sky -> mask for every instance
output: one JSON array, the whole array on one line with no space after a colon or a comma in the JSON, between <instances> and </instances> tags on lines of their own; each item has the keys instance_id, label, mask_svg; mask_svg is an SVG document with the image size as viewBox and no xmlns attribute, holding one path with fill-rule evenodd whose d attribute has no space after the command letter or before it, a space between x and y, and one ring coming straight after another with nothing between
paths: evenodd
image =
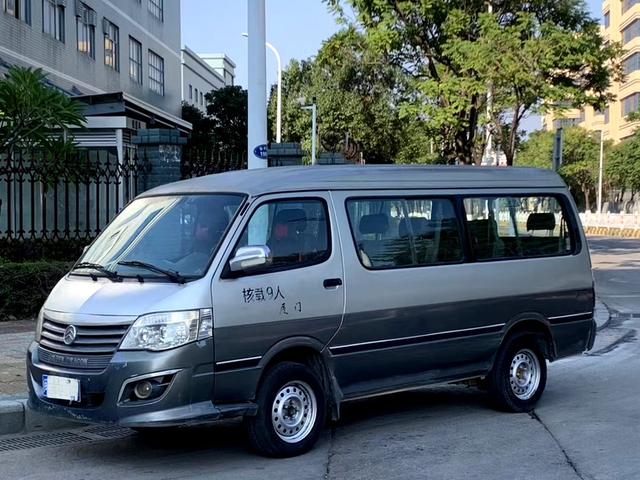
<instances>
[{"instance_id":1,"label":"sky","mask_svg":"<svg viewBox=\"0 0 640 480\"><path fill-rule=\"evenodd\" d=\"M226 53L236 64L236 84L247 86L247 40L240 35L247 30L247 0L181 0L182 28L182 44L188 46L197 53ZM291 59L304 59L316 54L324 41L340 28L322 0L266 0L266 22L267 40L274 45L281 55L284 69ZM273 54L267 50L267 82L268 86L276 82L276 62ZM594 17L600 20L602 0L587 0L587 5ZM528 132L541 127L540 117L532 116L525 120L523 126Z\"/></svg>"},{"instance_id":2,"label":"sky","mask_svg":"<svg viewBox=\"0 0 640 480\"><path fill-rule=\"evenodd\" d=\"M247 30L247 0L181 0L182 18L182 43L198 53L226 53L236 64L236 84L247 86L247 39L240 35ZM325 40L339 29L332 14L328 12L326 4L319 0L266 0L267 31L267 39L281 54L284 69L291 59L304 59L315 54ZM269 86L276 82L276 62L273 54L267 50L267 82Z\"/></svg>"}]
</instances>

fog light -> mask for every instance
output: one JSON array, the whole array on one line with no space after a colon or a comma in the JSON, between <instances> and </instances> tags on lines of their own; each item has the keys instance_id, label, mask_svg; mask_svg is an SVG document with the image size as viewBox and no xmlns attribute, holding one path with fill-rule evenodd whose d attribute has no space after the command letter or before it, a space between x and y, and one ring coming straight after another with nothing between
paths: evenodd
<instances>
[{"instance_id":1,"label":"fog light","mask_svg":"<svg viewBox=\"0 0 640 480\"><path fill-rule=\"evenodd\" d=\"M145 380L137 383L134 389L134 392L137 397L142 400L149 398L153 390L153 384L149 381Z\"/></svg>"}]
</instances>

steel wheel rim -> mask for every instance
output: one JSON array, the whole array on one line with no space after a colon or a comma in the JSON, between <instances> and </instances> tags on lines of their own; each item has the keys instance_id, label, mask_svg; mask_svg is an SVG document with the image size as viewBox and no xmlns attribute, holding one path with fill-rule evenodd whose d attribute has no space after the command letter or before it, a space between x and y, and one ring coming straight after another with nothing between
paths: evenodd
<instances>
[{"instance_id":1,"label":"steel wheel rim","mask_svg":"<svg viewBox=\"0 0 640 480\"><path fill-rule=\"evenodd\" d=\"M514 356L511 362L509 372L509 381L512 391L517 398L521 400L528 400L536 393L540 384L541 372L541 366L537 355L529 349L520 349Z\"/></svg>"},{"instance_id":2,"label":"steel wheel rim","mask_svg":"<svg viewBox=\"0 0 640 480\"><path fill-rule=\"evenodd\" d=\"M279 390L272 405L271 412L272 425L279 438L288 443L295 443L299 442L308 436L315 424L317 413L317 402L315 394L309 385L300 381L294 381L288 383Z\"/></svg>"}]
</instances>

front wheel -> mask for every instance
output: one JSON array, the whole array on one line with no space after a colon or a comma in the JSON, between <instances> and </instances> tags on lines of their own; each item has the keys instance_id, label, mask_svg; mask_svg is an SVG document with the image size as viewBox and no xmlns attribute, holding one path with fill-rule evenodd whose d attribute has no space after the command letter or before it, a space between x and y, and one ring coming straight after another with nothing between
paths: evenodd
<instances>
[{"instance_id":1,"label":"front wheel","mask_svg":"<svg viewBox=\"0 0 640 480\"><path fill-rule=\"evenodd\" d=\"M534 335L524 333L514 335L506 340L498 352L493 368L487 378L488 391L495 406L501 410L515 412L527 412L532 410L544 391L547 375L547 367L544 355L540 347L538 338Z\"/></svg>"},{"instance_id":2,"label":"front wheel","mask_svg":"<svg viewBox=\"0 0 640 480\"><path fill-rule=\"evenodd\" d=\"M262 454L275 457L289 457L302 454L310 450L317 441L324 426L326 411L326 398L319 379L314 371L304 364L285 362L272 367L265 375L257 394L258 412L255 417L248 417L246 421L249 440L253 448Z\"/></svg>"}]
</instances>

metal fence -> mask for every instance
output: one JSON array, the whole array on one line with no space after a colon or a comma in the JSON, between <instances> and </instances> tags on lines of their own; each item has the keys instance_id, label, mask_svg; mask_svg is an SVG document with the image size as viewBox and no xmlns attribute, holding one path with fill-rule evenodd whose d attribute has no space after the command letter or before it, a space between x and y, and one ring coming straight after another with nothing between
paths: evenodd
<instances>
[{"instance_id":1,"label":"metal fence","mask_svg":"<svg viewBox=\"0 0 640 480\"><path fill-rule=\"evenodd\" d=\"M184 150L181 170L182 178L190 178L236 170L247 168L247 156L246 152L240 153L214 149L194 148L188 148Z\"/></svg>"},{"instance_id":2,"label":"metal fence","mask_svg":"<svg viewBox=\"0 0 640 480\"><path fill-rule=\"evenodd\" d=\"M116 154L106 151L83 151L56 159L47 155L22 153L0 159L0 238L20 240L38 239L51 240L73 240L90 239L96 236L104 227L144 186L144 174L150 168L144 159L128 155L120 160Z\"/></svg>"},{"instance_id":3,"label":"metal fence","mask_svg":"<svg viewBox=\"0 0 640 480\"><path fill-rule=\"evenodd\" d=\"M85 150L59 158L33 153L14 154L11 158L0 156L0 240L37 240L41 241L74 240L89 241L99 234L109 222L128 202L147 189L147 178L152 176L154 165L145 154L127 153L122 159L114 152L103 150ZM217 173L246 167L246 155L227 152L184 149L179 170L169 181Z\"/></svg>"}]
</instances>

